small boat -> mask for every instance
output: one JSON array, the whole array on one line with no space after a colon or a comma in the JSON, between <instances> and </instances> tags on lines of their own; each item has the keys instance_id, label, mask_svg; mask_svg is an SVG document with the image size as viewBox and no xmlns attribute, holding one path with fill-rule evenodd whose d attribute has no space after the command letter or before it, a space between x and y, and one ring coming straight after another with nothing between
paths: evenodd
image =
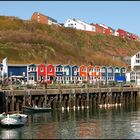
<instances>
[{"instance_id":1,"label":"small boat","mask_svg":"<svg viewBox=\"0 0 140 140\"><path fill-rule=\"evenodd\" d=\"M45 112L53 110L52 109L51 107L40 107L34 106L36 107L28 106L21 106L23 107L23 111L28 112Z\"/></svg>"},{"instance_id":2,"label":"small boat","mask_svg":"<svg viewBox=\"0 0 140 140\"><path fill-rule=\"evenodd\" d=\"M19 117L23 118L27 118L28 116L25 114L18 114L20 113L17 114L6 114L5 112L1 114L0 115L0 120L4 118L8 118L6 117L9 115L9 118L19 118Z\"/></svg>"},{"instance_id":3,"label":"small boat","mask_svg":"<svg viewBox=\"0 0 140 140\"><path fill-rule=\"evenodd\" d=\"M23 126L25 123L26 122L22 120L22 117L16 118L9 117L11 116L8 114L7 117L2 119L1 122L1 126L4 127L8 128L19 127Z\"/></svg>"}]
</instances>

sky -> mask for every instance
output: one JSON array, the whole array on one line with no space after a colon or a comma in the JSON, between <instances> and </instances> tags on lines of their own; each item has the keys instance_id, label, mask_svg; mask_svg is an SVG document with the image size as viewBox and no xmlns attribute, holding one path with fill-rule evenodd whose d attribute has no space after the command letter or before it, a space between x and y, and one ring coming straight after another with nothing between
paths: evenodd
<instances>
[{"instance_id":1,"label":"sky","mask_svg":"<svg viewBox=\"0 0 140 140\"><path fill-rule=\"evenodd\" d=\"M22 19L29 20L34 12L39 12L55 19L60 23L65 23L68 18L76 18L88 23L99 23L104 24L115 29L116 30L119 28L123 29L129 32L134 33L140 36L140 1L0 1L0 15L9 16L14 16L18 17Z\"/></svg>"}]
</instances>

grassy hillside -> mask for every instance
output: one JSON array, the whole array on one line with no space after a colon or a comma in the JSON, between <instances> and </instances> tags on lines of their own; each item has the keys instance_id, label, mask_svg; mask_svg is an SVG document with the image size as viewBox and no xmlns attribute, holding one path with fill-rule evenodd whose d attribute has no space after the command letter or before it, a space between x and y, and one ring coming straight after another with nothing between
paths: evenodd
<instances>
[{"instance_id":1,"label":"grassy hillside","mask_svg":"<svg viewBox=\"0 0 140 140\"><path fill-rule=\"evenodd\" d=\"M68 28L52 26L45 25L22 20L14 18L0 16L0 59L1 61L4 57L8 57L8 63L45 63L47 60L47 63L58 63L67 64L65 63L74 64L79 64L77 65L83 64L90 65L88 64L99 65L111 65L115 66L126 65L121 59L125 56L130 56L134 54L139 51L140 47L140 42L132 41L124 39L119 38L114 36L110 36L99 34L92 33Z\"/></svg>"}]
</instances>

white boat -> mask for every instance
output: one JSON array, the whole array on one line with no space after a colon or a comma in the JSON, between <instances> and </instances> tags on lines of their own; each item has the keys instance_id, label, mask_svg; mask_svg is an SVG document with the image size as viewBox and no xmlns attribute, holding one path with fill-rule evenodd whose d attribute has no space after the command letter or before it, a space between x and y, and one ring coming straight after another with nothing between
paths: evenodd
<instances>
[{"instance_id":1,"label":"white boat","mask_svg":"<svg viewBox=\"0 0 140 140\"><path fill-rule=\"evenodd\" d=\"M9 118L15 118L16 119L22 117L20 118L26 119L28 116L25 114L18 114L20 113L16 114L10 114L3 113L1 114L0 115L0 120L4 118L7 118L8 114L9 116Z\"/></svg>"},{"instance_id":2,"label":"white boat","mask_svg":"<svg viewBox=\"0 0 140 140\"><path fill-rule=\"evenodd\" d=\"M22 120L22 117L16 118L9 117L9 113L7 116L7 117L2 119L1 122L1 126L4 127L9 127L7 128L12 127L19 127L24 125L25 123L26 122Z\"/></svg>"}]
</instances>

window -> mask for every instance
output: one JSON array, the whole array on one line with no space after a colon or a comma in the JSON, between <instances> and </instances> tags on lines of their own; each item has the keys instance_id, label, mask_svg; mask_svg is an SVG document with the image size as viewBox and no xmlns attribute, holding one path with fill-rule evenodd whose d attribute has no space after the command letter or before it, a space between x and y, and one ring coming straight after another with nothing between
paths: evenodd
<instances>
[{"instance_id":1,"label":"window","mask_svg":"<svg viewBox=\"0 0 140 140\"><path fill-rule=\"evenodd\" d=\"M29 80L34 80L34 78L35 77L31 76L30 75Z\"/></svg>"},{"instance_id":2,"label":"window","mask_svg":"<svg viewBox=\"0 0 140 140\"><path fill-rule=\"evenodd\" d=\"M140 63L140 60L138 59L136 59L136 63Z\"/></svg>"},{"instance_id":3,"label":"window","mask_svg":"<svg viewBox=\"0 0 140 140\"><path fill-rule=\"evenodd\" d=\"M122 69L122 73L125 73L125 69Z\"/></svg>"},{"instance_id":4,"label":"window","mask_svg":"<svg viewBox=\"0 0 140 140\"><path fill-rule=\"evenodd\" d=\"M100 72L100 69L95 69L95 72Z\"/></svg>"},{"instance_id":5,"label":"window","mask_svg":"<svg viewBox=\"0 0 140 140\"><path fill-rule=\"evenodd\" d=\"M86 68L83 68L82 71L86 71Z\"/></svg>"},{"instance_id":6,"label":"window","mask_svg":"<svg viewBox=\"0 0 140 140\"><path fill-rule=\"evenodd\" d=\"M102 71L101 72L105 73L106 72L104 68L100 70Z\"/></svg>"},{"instance_id":7,"label":"window","mask_svg":"<svg viewBox=\"0 0 140 140\"><path fill-rule=\"evenodd\" d=\"M40 68L40 71L43 72L44 72L44 68Z\"/></svg>"},{"instance_id":8,"label":"window","mask_svg":"<svg viewBox=\"0 0 140 140\"><path fill-rule=\"evenodd\" d=\"M118 73L119 73L119 69L115 69L115 72Z\"/></svg>"},{"instance_id":9,"label":"window","mask_svg":"<svg viewBox=\"0 0 140 140\"><path fill-rule=\"evenodd\" d=\"M108 70L108 73L112 73L113 71L110 67Z\"/></svg>"},{"instance_id":10,"label":"window","mask_svg":"<svg viewBox=\"0 0 140 140\"><path fill-rule=\"evenodd\" d=\"M78 71L78 70L75 66L74 71Z\"/></svg>"},{"instance_id":11,"label":"window","mask_svg":"<svg viewBox=\"0 0 140 140\"><path fill-rule=\"evenodd\" d=\"M89 72L92 72L93 71L92 67L90 70L89 68Z\"/></svg>"},{"instance_id":12,"label":"window","mask_svg":"<svg viewBox=\"0 0 140 140\"><path fill-rule=\"evenodd\" d=\"M52 72L52 68L50 68L50 72Z\"/></svg>"},{"instance_id":13,"label":"window","mask_svg":"<svg viewBox=\"0 0 140 140\"><path fill-rule=\"evenodd\" d=\"M86 26L84 24L84 30L86 30Z\"/></svg>"},{"instance_id":14,"label":"window","mask_svg":"<svg viewBox=\"0 0 140 140\"><path fill-rule=\"evenodd\" d=\"M136 58L140 58L140 54L138 54L140 53L136 54Z\"/></svg>"}]
</instances>

